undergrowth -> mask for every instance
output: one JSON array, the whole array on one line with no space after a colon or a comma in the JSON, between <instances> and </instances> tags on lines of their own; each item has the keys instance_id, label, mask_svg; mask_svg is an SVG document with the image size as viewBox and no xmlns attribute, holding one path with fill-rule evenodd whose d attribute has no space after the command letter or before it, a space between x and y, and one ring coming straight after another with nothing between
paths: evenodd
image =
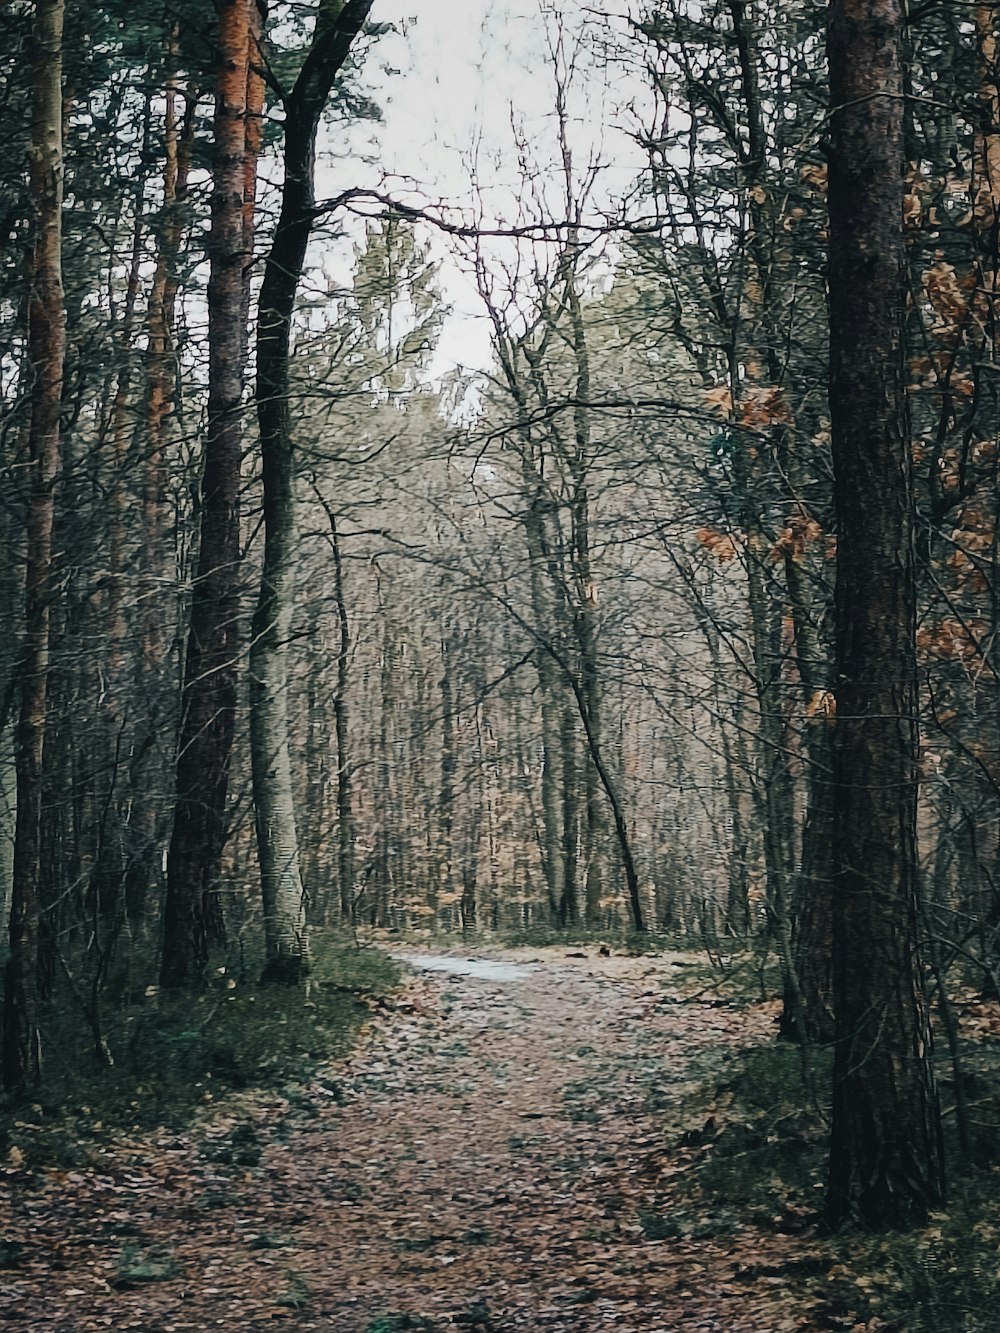
<instances>
[{"instance_id":1,"label":"undergrowth","mask_svg":"<svg viewBox=\"0 0 1000 1333\"><path fill-rule=\"evenodd\" d=\"M279 1085L307 1074L317 1062L346 1053L364 1021L399 982L399 966L385 954L338 936L316 934L308 989L259 985L260 959L248 956L215 968L202 992L180 998L148 993L105 1014L105 1037L115 1064L102 1068L90 1057L83 1019L53 1009L44 1026L45 1078L33 1102L0 1109L0 1157L26 1165L71 1165L87 1160L89 1143L118 1128L184 1123L194 1109L232 1090Z\"/></svg>"},{"instance_id":2,"label":"undergrowth","mask_svg":"<svg viewBox=\"0 0 1000 1333\"><path fill-rule=\"evenodd\" d=\"M799 1050L791 1045L777 1042L738 1053L729 1063L729 1073L687 1100L674 1131L677 1148L691 1158L692 1169L684 1174L681 1190L683 1219L702 1229L706 1218L713 1218L713 1230L725 1230L717 1224L721 1219L736 1227L749 1223L773 1228L798 1227L821 1203L824 1133L823 1118L814 1111L803 1111L802 1074ZM829 1087L829 1059L823 1055L817 1062L816 1079L826 1095Z\"/></svg>"},{"instance_id":3,"label":"undergrowth","mask_svg":"<svg viewBox=\"0 0 1000 1333\"><path fill-rule=\"evenodd\" d=\"M827 1303L831 1313L848 1309L865 1325L882 1329L887 1333L995 1333L998 1324L997 1301L1000 1284L1000 1221L995 1210L1000 1173L997 1169L957 1181L948 1210L931 1218L931 1225L914 1232L881 1236L841 1237L833 1243L835 1261L826 1276Z\"/></svg>"},{"instance_id":4,"label":"undergrowth","mask_svg":"<svg viewBox=\"0 0 1000 1333\"><path fill-rule=\"evenodd\" d=\"M928 1226L908 1233L823 1235L820 1225L826 1182L827 1117L831 1091L830 1052L816 1052L815 1075L819 1107L805 1111L799 1050L779 1041L738 1053L729 1062L727 1075L704 1086L667 1130L675 1154L688 1159L689 1169L682 1173L679 1206L668 1213L638 1219L651 1240L682 1236L696 1239L751 1227L808 1241L809 1269L803 1270L790 1239L789 1264L803 1290L803 1301L819 1321L810 1327L877 1330L881 1333L995 1333L1000 1282L1000 1219L995 1208L1000 1185L1000 1059L994 1041L964 1040L963 1062L976 1093L974 1156L961 1160L949 1096L950 1072L940 1051L952 1185L948 1209L932 1217Z\"/></svg>"},{"instance_id":5,"label":"undergrowth","mask_svg":"<svg viewBox=\"0 0 1000 1333\"><path fill-rule=\"evenodd\" d=\"M561 927L547 923L503 931L498 937L500 942L509 947L531 947L542 948L564 946L569 948L605 946L633 956L653 955L672 950L690 951L698 948L698 937L681 935L650 930L638 932L624 926L593 928L582 926Z\"/></svg>"}]
</instances>

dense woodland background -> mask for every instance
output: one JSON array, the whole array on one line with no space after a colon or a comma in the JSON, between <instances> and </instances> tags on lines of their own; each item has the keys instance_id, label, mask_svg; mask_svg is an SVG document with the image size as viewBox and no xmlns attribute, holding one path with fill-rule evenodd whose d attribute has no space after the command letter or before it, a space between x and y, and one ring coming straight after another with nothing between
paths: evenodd
<instances>
[{"instance_id":1,"label":"dense woodland background","mask_svg":"<svg viewBox=\"0 0 1000 1333\"><path fill-rule=\"evenodd\" d=\"M848 491L836 505L831 450L828 174L838 144L818 7L765 0L636 6L629 16L541 5L539 64L551 88L550 152L512 114L512 156L524 174L519 210L506 216L417 202L412 190L355 188L316 204L313 136L321 162L358 119L374 121L394 75L381 67L379 4L342 4L94 5L8 3L0 17L2 291L0 295L0 617L0 915L9 926L4 1067L11 1091L38 1076L40 1036L76 1023L79 1061L118 1059L122 1016L241 963L293 985L307 975L309 929L345 925L474 932L551 928L665 932L770 951L780 961L788 1032L807 1041L832 1037L830 900L836 719L834 577ZM948 1043L952 986L1000 989L998 264L1000 260L1000 103L994 6L932 2L901 19L897 140L905 170L897 229L905 267L902 429L915 560L919 770L917 896L900 907L903 940L917 939ZM606 72L623 94L603 150L625 134L646 160L624 198L608 198L601 159L579 149L581 106ZM493 337L489 368L443 372L434 348L448 319L447 274L457 266L474 284Z\"/></svg>"}]
</instances>

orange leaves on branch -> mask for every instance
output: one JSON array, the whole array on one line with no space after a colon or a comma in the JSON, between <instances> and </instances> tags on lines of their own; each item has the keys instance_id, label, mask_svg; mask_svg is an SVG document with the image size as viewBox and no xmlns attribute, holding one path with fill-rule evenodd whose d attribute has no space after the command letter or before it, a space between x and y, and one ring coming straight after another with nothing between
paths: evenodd
<instances>
[{"instance_id":1,"label":"orange leaves on branch","mask_svg":"<svg viewBox=\"0 0 1000 1333\"><path fill-rule=\"evenodd\" d=\"M914 390L930 385L936 385L945 377L947 368L942 363L942 358L920 355L909 358L908 366L911 377L910 389Z\"/></svg>"},{"instance_id":2,"label":"orange leaves on branch","mask_svg":"<svg viewBox=\"0 0 1000 1333\"><path fill-rule=\"evenodd\" d=\"M791 424L792 418L791 412L779 386L752 384L743 389L739 401L734 405L733 393L727 385L719 385L705 391L704 399L709 408L726 418L731 418L735 411L740 424L752 428L764 428L775 425Z\"/></svg>"},{"instance_id":3,"label":"orange leaves on branch","mask_svg":"<svg viewBox=\"0 0 1000 1333\"><path fill-rule=\"evenodd\" d=\"M973 504L968 504L963 509L959 523L952 533L954 548L946 563L955 573L966 592L987 593L989 585L985 570L991 561L996 535L992 521L988 515Z\"/></svg>"},{"instance_id":4,"label":"orange leaves on branch","mask_svg":"<svg viewBox=\"0 0 1000 1333\"><path fill-rule=\"evenodd\" d=\"M920 626L916 638L918 648L923 655L969 663L981 658L983 637L988 629L986 623L978 618L967 621L961 621L955 618L947 617L933 624Z\"/></svg>"},{"instance_id":5,"label":"orange leaves on branch","mask_svg":"<svg viewBox=\"0 0 1000 1333\"><path fill-rule=\"evenodd\" d=\"M958 450L952 447L941 452L937 459L937 483L941 491L946 494L951 494L957 492L961 483L961 475L960 458Z\"/></svg>"},{"instance_id":6,"label":"orange leaves on branch","mask_svg":"<svg viewBox=\"0 0 1000 1333\"><path fill-rule=\"evenodd\" d=\"M789 424L792 420L791 413L779 387L775 385L753 386L745 391L739 406L739 419L742 424L751 427L764 427L779 424Z\"/></svg>"},{"instance_id":7,"label":"orange leaves on branch","mask_svg":"<svg viewBox=\"0 0 1000 1333\"><path fill-rule=\"evenodd\" d=\"M935 331L941 334L953 331L963 320L968 308L968 297L953 265L939 260L923 274L923 284L925 293L939 321Z\"/></svg>"},{"instance_id":8,"label":"orange leaves on branch","mask_svg":"<svg viewBox=\"0 0 1000 1333\"><path fill-rule=\"evenodd\" d=\"M994 544L994 537L991 532L982 528L976 528L971 525L955 531L954 540L959 544L959 552L964 553L970 552L979 553L988 552Z\"/></svg>"},{"instance_id":9,"label":"orange leaves on branch","mask_svg":"<svg viewBox=\"0 0 1000 1333\"><path fill-rule=\"evenodd\" d=\"M814 518L801 515L797 515L783 528L771 551L772 560L776 562L785 558L790 558L796 563L802 563L808 544L816 541L824 535L822 527Z\"/></svg>"},{"instance_id":10,"label":"orange leaves on branch","mask_svg":"<svg viewBox=\"0 0 1000 1333\"><path fill-rule=\"evenodd\" d=\"M721 562L732 560L737 554L736 544L732 536L707 527L703 527L698 529L695 535L698 541L705 547L708 552Z\"/></svg>"},{"instance_id":11,"label":"orange leaves on branch","mask_svg":"<svg viewBox=\"0 0 1000 1333\"><path fill-rule=\"evenodd\" d=\"M826 194L828 178L828 170L826 164L807 164L800 169L799 176L802 183L818 194Z\"/></svg>"},{"instance_id":12,"label":"orange leaves on branch","mask_svg":"<svg viewBox=\"0 0 1000 1333\"><path fill-rule=\"evenodd\" d=\"M996 223L997 204L995 194L997 187L991 178L992 173L985 173L978 178L973 195L971 212L961 220L961 225L972 225L979 231L989 231Z\"/></svg>"},{"instance_id":13,"label":"orange leaves on branch","mask_svg":"<svg viewBox=\"0 0 1000 1333\"><path fill-rule=\"evenodd\" d=\"M732 415L733 403L732 393L727 385L718 385L705 392L705 401L709 408L717 412L726 419Z\"/></svg>"}]
</instances>

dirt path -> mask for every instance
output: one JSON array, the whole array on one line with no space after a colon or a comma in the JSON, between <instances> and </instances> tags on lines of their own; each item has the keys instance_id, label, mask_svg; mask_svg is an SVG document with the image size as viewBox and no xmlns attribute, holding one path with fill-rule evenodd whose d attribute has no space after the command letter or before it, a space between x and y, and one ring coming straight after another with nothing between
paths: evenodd
<instances>
[{"instance_id":1,"label":"dirt path","mask_svg":"<svg viewBox=\"0 0 1000 1333\"><path fill-rule=\"evenodd\" d=\"M790 1238L746 1227L702 1240L654 1239L650 1219L669 1217L673 1174L683 1167L665 1148L663 1126L732 1048L764 1038L770 1019L698 1001L679 1003L668 989L675 960L578 958L505 953L499 971L426 957L397 1008L377 1021L368 1041L346 1065L330 1066L310 1085L281 1097L256 1094L227 1103L226 1113L184 1132L109 1144L99 1165L20 1187L12 1169L0 1183L14 1204L2 1232L24 1248L19 1266L0 1273L0 1329L40 1333L86 1333L107 1328L165 1333L222 1328L239 1333L282 1327L338 1333L393 1333L396 1329L694 1331L773 1333L816 1326L797 1318L788 1272Z\"/></svg>"}]
</instances>

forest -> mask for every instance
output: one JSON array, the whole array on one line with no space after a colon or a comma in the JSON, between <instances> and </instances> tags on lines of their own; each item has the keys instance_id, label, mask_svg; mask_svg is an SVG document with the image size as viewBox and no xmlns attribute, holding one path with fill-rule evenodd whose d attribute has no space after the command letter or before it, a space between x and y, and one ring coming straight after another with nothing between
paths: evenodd
<instances>
[{"instance_id":1,"label":"forest","mask_svg":"<svg viewBox=\"0 0 1000 1333\"><path fill-rule=\"evenodd\" d=\"M19 1330L315 1328L354 1333L417 1329L879 1330L993 1330L1000 1232L994 1215L1000 1099L1000 8L987 0L628 0L596 8L577 0L424 0L187 0L6 0L0 13L0 551L0 857L0 1322Z\"/></svg>"}]
</instances>

